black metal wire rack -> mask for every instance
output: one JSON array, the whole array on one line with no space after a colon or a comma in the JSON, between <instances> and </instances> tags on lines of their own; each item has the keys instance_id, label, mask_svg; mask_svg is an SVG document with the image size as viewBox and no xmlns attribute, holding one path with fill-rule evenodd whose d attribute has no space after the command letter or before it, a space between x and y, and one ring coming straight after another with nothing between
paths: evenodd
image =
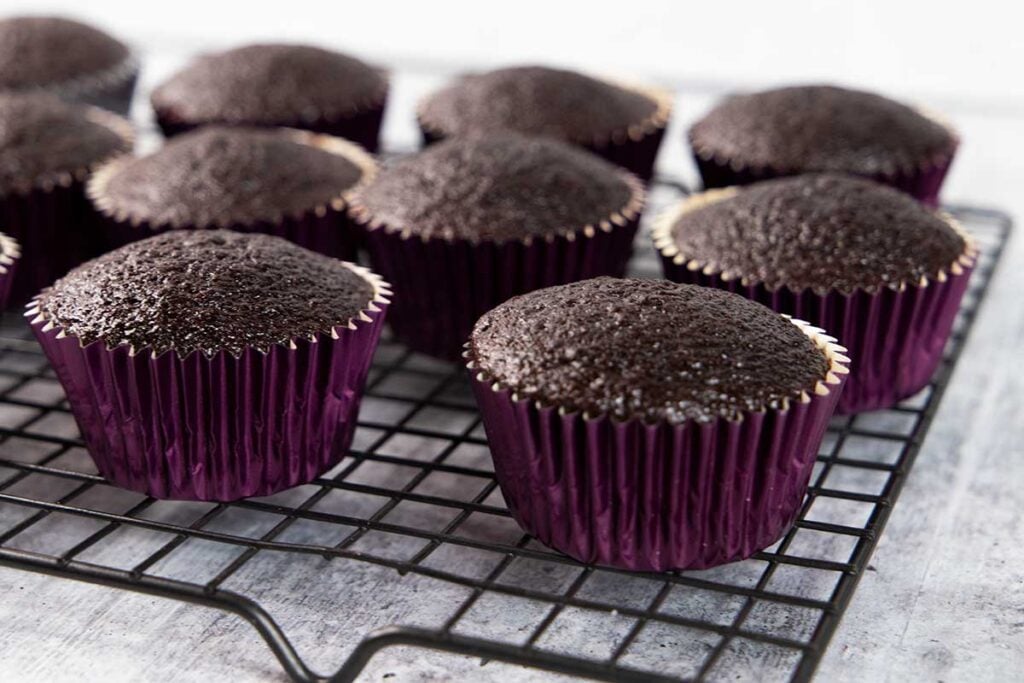
<instances>
[{"instance_id":1,"label":"black metal wire rack","mask_svg":"<svg viewBox=\"0 0 1024 683\"><path fill-rule=\"evenodd\" d=\"M536 543L512 522L494 480L483 433L461 368L420 357L385 339L376 359L351 456L316 482L272 497L220 504L160 501L112 488L97 474L81 445L59 386L22 320L8 315L0 331L0 565L198 604L242 616L257 629L289 677L297 681L353 681L381 649L406 644L596 679L629 681L716 680L751 671L764 678L809 681L852 597L933 418L1011 228L1010 218L996 211L952 207L953 211L978 238L983 254L941 368L926 391L891 410L833 420L798 521L780 542L746 561L707 571L642 575L580 564ZM302 589L302 580L338 581L339 591L369 566L375 569L375 589L350 595L379 604L363 605L364 625L338 636L343 663L331 677L313 672L266 605ZM252 567L270 556L299 577L270 586ZM652 211L686 191L682 184L662 179L652 189ZM633 268L639 275L657 275L658 267L644 235ZM329 618L309 607L304 621ZM414 593L417 605L402 601Z\"/></svg>"}]
</instances>

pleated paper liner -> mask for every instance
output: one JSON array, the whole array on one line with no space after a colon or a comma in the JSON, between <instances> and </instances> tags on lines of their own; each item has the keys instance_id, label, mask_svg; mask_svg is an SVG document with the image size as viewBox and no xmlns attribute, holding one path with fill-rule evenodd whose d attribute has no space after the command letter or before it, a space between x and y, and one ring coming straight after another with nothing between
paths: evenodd
<instances>
[{"instance_id":1,"label":"pleated paper liner","mask_svg":"<svg viewBox=\"0 0 1024 683\"><path fill-rule=\"evenodd\" d=\"M394 335L415 351L446 360L459 361L463 346L479 316L513 296L538 289L603 275L624 276L646 196L640 181L623 172L631 190L631 198L624 207L596 225L589 225L555 234L499 242L438 236L428 238L378 222L355 197L349 210L355 221L364 226L364 239L372 266L391 282L398 297L388 316Z\"/></svg>"},{"instance_id":2,"label":"pleated paper liner","mask_svg":"<svg viewBox=\"0 0 1024 683\"><path fill-rule=\"evenodd\" d=\"M19 243L4 233L0 233L0 311L6 307L10 294L17 263L21 255Z\"/></svg>"},{"instance_id":3,"label":"pleated paper liner","mask_svg":"<svg viewBox=\"0 0 1024 683\"><path fill-rule=\"evenodd\" d=\"M347 110L328 115L324 114L305 120L284 120L258 123L254 122L221 120L193 121L179 115L170 108L154 106L157 124L166 137L171 137L209 124L284 127L306 130L316 133L343 138L356 143L373 154L379 150L379 137L386 106L388 91L386 87L378 97Z\"/></svg>"},{"instance_id":4,"label":"pleated paper liner","mask_svg":"<svg viewBox=\"0 0 1024 683\"><path fill-rule=\"evenodd\" d=\"M209 355L198 351L183 356L172 350L155 356L149 349L133 349L125 345L110 348L100 341L86 345L43 316L35 304L27 313L33 331L60 380L86 446L100 473L113 484L162 499L225 501L269 494L311 481L341 460L350 446L371 358L378 341L390 294L387 284L365 268L346 264L374 285L374 294L366 309L344 325L267 349L247 348L238 356L222 351Z\"/></svg>"},{"instance_id":5,"label":"pleated paper liner","mask_svg":"<svg viewBox=\"0 0 1024 683\"><path fill-rule=\"evenodd\" d=\"M953 128L940 117L932 112L918 109L920 113L939 123L948 130L955 140L953 147L947 152L922 160L916 168L890 168L864 177L895 188L913 196L926 205L933 207L938 206L940 190L954 159L959 140ZM713 150L701 149L690 136L694 158L705 188L711 189L745 185L768 179L796 175L813 170L809 169L800 170L777 168L767 165L747 165L735 159L730 159L717 154Z\"/></svg>"},{"instance_id":6,"label":"pleated paper liner","mask_svg":"<svg viewBox=\"0 0 1024 683\"><path fill-rule=\"evenodd\" d=\"M72 268L102 253L106 244L96 229L93 209L85 195L85 184L92 170L109 159L100 159L93 165L39 179L32 184L0 196L0 227L21 244L21 265L11 286L9 305L20 307L41 289L49 285ZM124 142L125 149L130 151L134 144L134 130L128 121L103 109L92 107L88 110L89 118L115 132Z\"/></svg>"},{"instance_id":7,"label":"pleated paper liner","mask_svg":"<svg viewBox=\"0 0 1024 683\"><path fill-rule=\"evenodd\" d=\"M808 289L796 292L784 286L773 290L760 283L719 271L715 266L696 261L679 252L672 235L672 229L682 214L736 194L734 187L697 194L657 218L652 235L660 256L665 277L673 281L714 287L742 295L780 312L799 317L825 329L850 349L851 375L838 405L838 413L848 414L890 407L917 393L927 385L938 366L976 260L977 252L973 238L948 214L940 214L964 240L966 250L960 257L933 277L872 292L861 289L846 293L838 291L818 292Z\"/></svg>"},{"instance_id":8,"label":"pleated paper liner","mask_svg":"<svg viewBox=\"0 0 1024 683\"><path fill-rule=\"evenodd\" d=\"M129 54L124 60L107 69L58 83L41 86L33 89L51 93L67 101L91 105L125 116L129 115L139 70L139 59L133 54Z\"/></svg>"},{"instance_id":9,"label":"pleated paper liner","mask_svg":"<svg viewBox=\"0 0 1024 683\"><path fill-rule=\"evenodd\" d=\"M466 356L501 490L514 520L541 542L580 561L641 571L705 568L746 558L777 541L794 522L806 492L814 461L846 378L846 359L832 339L804 322L793 320L829 359L827 376L803 393L759 412L747 412L738 421L721 418L705 423L690 420L677 424L586 415L539 404L497 383L478 366L468 343Z\"/></svg>"},{"instance_id":10,"label":"pleated paper liner","mask_svg":"<svg viewBox=\"0 0 1024 683\"><path fill-rule=\"evenodd\" d=\"M264 233L284 238L300 246L334 258L356 261L360 232L349 218L346 209L351 195L359 185L369 182L376 176L377 166L372 156L355 143L340 138L288 128L286 133L296 141L343 157L357 166L363 174L358 184L342 190L330 200L296 214L280 214L272 219L250 222L228 222L209 225L154 223L118 210L108 199L105 192L110 179L125 165L133 161L130 156L121 156L110 161L95 171L88 183L86 192L95 209L96 219L108 250L170 230L222 228L240 232Z\"/></svg>"},{"instance_id":11,"label":"pleated paper liner","mask_svg":"<svg viewBox=\"0 0 1024 683\"><path fill-rule=\"evenodd\" d=\"M646 182L652 178L657 155L672 112L673 98L670 92L659 89L615 82L618 86L638 92L653 101L656 105L653 113L643 120L622 129L611 131L606 135L574 139L570 141L615 164L628 170ZM440 126L427 121L423 113L422 100L417 110L417 118L424 144L429 145L449 136Z\"/></svg>"}]
</instances>

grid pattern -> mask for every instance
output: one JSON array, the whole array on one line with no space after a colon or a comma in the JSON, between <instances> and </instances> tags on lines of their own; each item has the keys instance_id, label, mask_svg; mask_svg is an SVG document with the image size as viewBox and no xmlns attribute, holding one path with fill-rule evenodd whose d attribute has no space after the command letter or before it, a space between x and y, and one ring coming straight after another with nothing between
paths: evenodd
<instances>
[{"instance_id":1,"label":"grid pattern","mask_svg":"<svg viewBox=\"0 0 1024 683\"><path fill-rule=\"evenodd\" d=\"M809 680L867 564L925 434L1011 227L1008 217L990 210L952 209L977 237L983 253L941 368L926 391L892 409L832 421L797 523L778 543L746 561L704 571L640 574L581 564L537 544L511 521L493 476L482 428L461 368L415 355L386 338L376 357L352 452L338 466L310 485L269 497L219 504L160 501L110 487L99 477L84 451L61 390L22 320L8 315L0 331L0 564L187 601L234 612L253 623L293 680L325 680L311 670L263 604L279 599L257 581L254 567L269 556L293 563L306 559L348 574L374 567L390 595L406 596L410 581L424 581L434 592L395 615L384 609L341 644L342 667L330 679L353 680L381 647L414 645L606 680L714 680L754 673L765 679ZM661 179L652 190L652 212L686 191L680 183ZM657 262L643 235L632 267L638 275L658 275Z\"/></svg>"}]
</instances>

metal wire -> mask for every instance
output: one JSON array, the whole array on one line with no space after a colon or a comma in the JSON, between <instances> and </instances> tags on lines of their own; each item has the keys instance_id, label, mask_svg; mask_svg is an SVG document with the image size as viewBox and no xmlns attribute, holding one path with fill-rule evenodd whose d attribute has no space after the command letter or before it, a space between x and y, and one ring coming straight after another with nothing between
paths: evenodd
<instances>
[{"instance_id":1,"label":"metal wire","mask_svg":"<svg viewBox=\"0 0 1024 683\"><path fill-rule=\"evenodd\" d=\"M1012 226L1009 217L995 211L950 207L980 240L983 254L941 368L925 393L889 411L833 420L798 521L778 544L733 568L749 580L735 581L727 571L638 574L581 564L541 546L519 531L501 540L468 529L508 528L510 519L485 458L457 457L465 449L481 454L486 444L461 368L420 359L389 340L381 345L366 395L386 410L363 410L358 448L336 469L304 490L302 498L248 500L208 506L186 522L150 514L160 503L144 496L118 512L99 502L107 488L94 470L66 462L82 448L79 438L65 429L71 418L54 379L22 320L5 318L0 345L0 565L149 594L238 614L255 626L288 675L296 681L353 681L377 651L395 645L412 645L604 680L699 680L730 669L735 658L761 648L775 655L752 660L798 682L809 680L852 597L930 425ZM427 577L465 588L465 595L446 618L428 627L398 625L362 634L334 676L322 676L309 668L273 617L253 598L242 569L266 551L356 561L396 570L396 591L405 575ZM482 634L465 627L471 616L495 599L525 599L544 608L520 640ZM170 579L153 571L194 540L241 550L206 582ZM605 655L546 647L545 640L563 623L583 613L590 624L629 622ZM120 563L81 559L100 548L117 556L120 530L156 532L164 542L127 568ZM36 542L54 532L45 523L53 516L89 520L92 530L61 551L40 551ZM589 590L597 583L641 581L652 586L643 603ZM329 543L288 539L297 523L337 528L339 540ZM232 515L269 517L276 523L259 533L244 533L223 522ZM468 575L460 566L472 553L485 553L496 561L483 576ZM323 504L337 496L378 501L368 510L339 511ZM416 547L403 557L367 541L377 535L403 539ZM526 563L555 569L528 582L509 580L510 570ZM42 477L67 484L56 497L33 494L32 480ZM434 445L428 458L417 452L392 452L392 444L404 438ZM662 179L651 194L665 202L686 190L678 181ZM634 265L640 275L658 275L653 253L643 247ZM444 521L435 527L400 513L408 506ZM674 648L651 651L653 641L664 630L672 632ZM395 480L364 475L399 470L412 474ZM686 659L686 671L662 665ZM706 605L727 604L728 609L705 609ZM675 594L703 597L674 600Z\"/></svg>"}]
</instances>

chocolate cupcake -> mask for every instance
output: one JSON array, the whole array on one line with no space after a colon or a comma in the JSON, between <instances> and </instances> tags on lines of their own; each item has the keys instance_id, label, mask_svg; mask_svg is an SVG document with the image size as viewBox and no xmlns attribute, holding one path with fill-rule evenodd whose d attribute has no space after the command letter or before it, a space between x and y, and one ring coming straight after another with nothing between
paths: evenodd
<instances>
[{"instance_id":1,"label":"chocolate cupcake","mask_svg":"<svg viewBox=\"0 0 1024 683\"><path fill-rule=\"evenodd\" d=\"M418 108L418 120L425 140L428 144L442 138L465 134L506 130L532 135L552 137L579 145L647 180L652 176L658 149L671 113L672 100L670 94L659 90L609 82L566 70L530 66L509 68L462 77L454 83L422 100Z\"/></svg>"},{"instance_id":2,"label":"chocolate cupcake","mask_svg":"<svg viewBox=\"0 0 1024 683\"><path fill-rule=\"evenodd\" d=\"M0 311L4 310L9 298L15 270L20 254L20 246L18 242L4 233L0 233Z\"/></svg>"},{"instance_id":3,"label":"chocolate cupcake","mask_svg":"<svg viewBox=\"0 0 1024 683\"><path fill-rule=\"evenodd\" d=\"M804 498L813 464L847 372L840 351L821 331L730 293L656 280L596 279L537 291L511 300L480 318L465 352L503 495L515 520L542 542L581 561L649 571L708 567L745 558L777 541L792 523Z\"/></svg>"},{"instance_id":4,"label":"chocolate cupcake","mask_svg":"<svg viewBox=\"0 0 1024 683\"><path fill-rule=\"evenodd\" d=\"M834 172L863 176L897 188L931 205L937 205L940 188L958 147L959 139L950 127L929 114L875 94L830 86L803 86L778 89L727 98L690 128L689 139L706 188L740 185L771 178L814 172Z\"/></svg>"},{"instance_id":5,"label":"chocolate cupcake","mask_svg":"<svg viewBox=\"0 0 1024 683\"><path fill-rule=\"evenodd\" d=\"M349 447L371 357L379 337L388 292L386 284L364 268L315 254L277 237L213 230L170 232L128 245L81 266L38 295L28 312L33 330L61 381L84 441L101 474L117 485L161 498L227 501L243 497L265 495L310 481L339 461Z\"/></svg>"},{"instance_id":6,"label":"chocolate cupcake","mask_svg":"<svg viewBox=\"0 0 1024 683\"><path fill-rule=\"evenodd\" d=\"M375 180L353 194L350 214L366 227L366 240L372 265L394 284L399 297L390 319L395 335L415 350L442 358L457 359L477 317L511 296L543 287L601 275L623 275L645 198L641 183L634 176L584 151L559 142L504 132L481 136L473 135L445 141L383 168Z\"/></svg>"},{"instance_id":7,"label":"chocolate cupcake","mask_svg":"<svg viewBox=\"0 0 1024 683\"><path fill-rule=\"evenodd\" d=\"M376 151L388 90L387 74L350 56L305 45L256 44L200 57L154 90L151 99L159 127L169 136L206 124L294 127L351 139L371 151Z\"/></svg>"},{"instance_id":8,"label":"chocolate cupcake","mask_svg":"<svg viewBox=\"0 0 1024 683\"><path fill-rule=\"evenodd\" d=\"M84 192L85 179L94 167L131 149L134 132L127 121L99 108L67 103L52 95L34 92L30 94L0 94L0 226L21 244L24 260L12 284L11 303L20 304L73 267L100 252L103 242L95 229L91 209Z\"/></svg>"},{"instance_id":9,"label":"chocolate cupcake","mask_svg":"<svg viewBox=\"0 0 1024 683\"><path fill-rule=\"evenodd\" d=\"M129 110L138 73L138 62L125 45L98 29L72 20L58 17L14 17L0 20L0 92L7 91L25 92L44 91L70 101L95 105L126 115Z\"/></svg>"},{"instance_id":10,"label":"chocolate cupcake","mask_svg":"<svg viewBox=\"0 0 1024 683\"><path fill-rule=\"evenodd\" d=\"M666 276L672 280L722 288L740 294L826 329L850 349L852 374L838 406L841 412L850 413L890 406L926 387L939 362L977 255L972 240L949 215L928 210L908 196L890 188L850 176L824 174L767 181L740 189L713 190L692 197L660 216L653 231Z\"/></svg>"},{"instance_id":11,"label":"chocolate cupcake","mask_svg":"<svg viewBox=\"0 0 1024 683\"><path fill-rule=\"evenodd\" d=\"M372 179L377 169L371 156L349 141L299 130L210 126L172 139L161 149L143 158L121 157L101 167L89 181L88 194L99 212L109 244L116 246L166 230L219 228L274 234L323 254L354 260L358 235L345 214L347 198L358 185Z\"/></svg>"}]
</instances>

